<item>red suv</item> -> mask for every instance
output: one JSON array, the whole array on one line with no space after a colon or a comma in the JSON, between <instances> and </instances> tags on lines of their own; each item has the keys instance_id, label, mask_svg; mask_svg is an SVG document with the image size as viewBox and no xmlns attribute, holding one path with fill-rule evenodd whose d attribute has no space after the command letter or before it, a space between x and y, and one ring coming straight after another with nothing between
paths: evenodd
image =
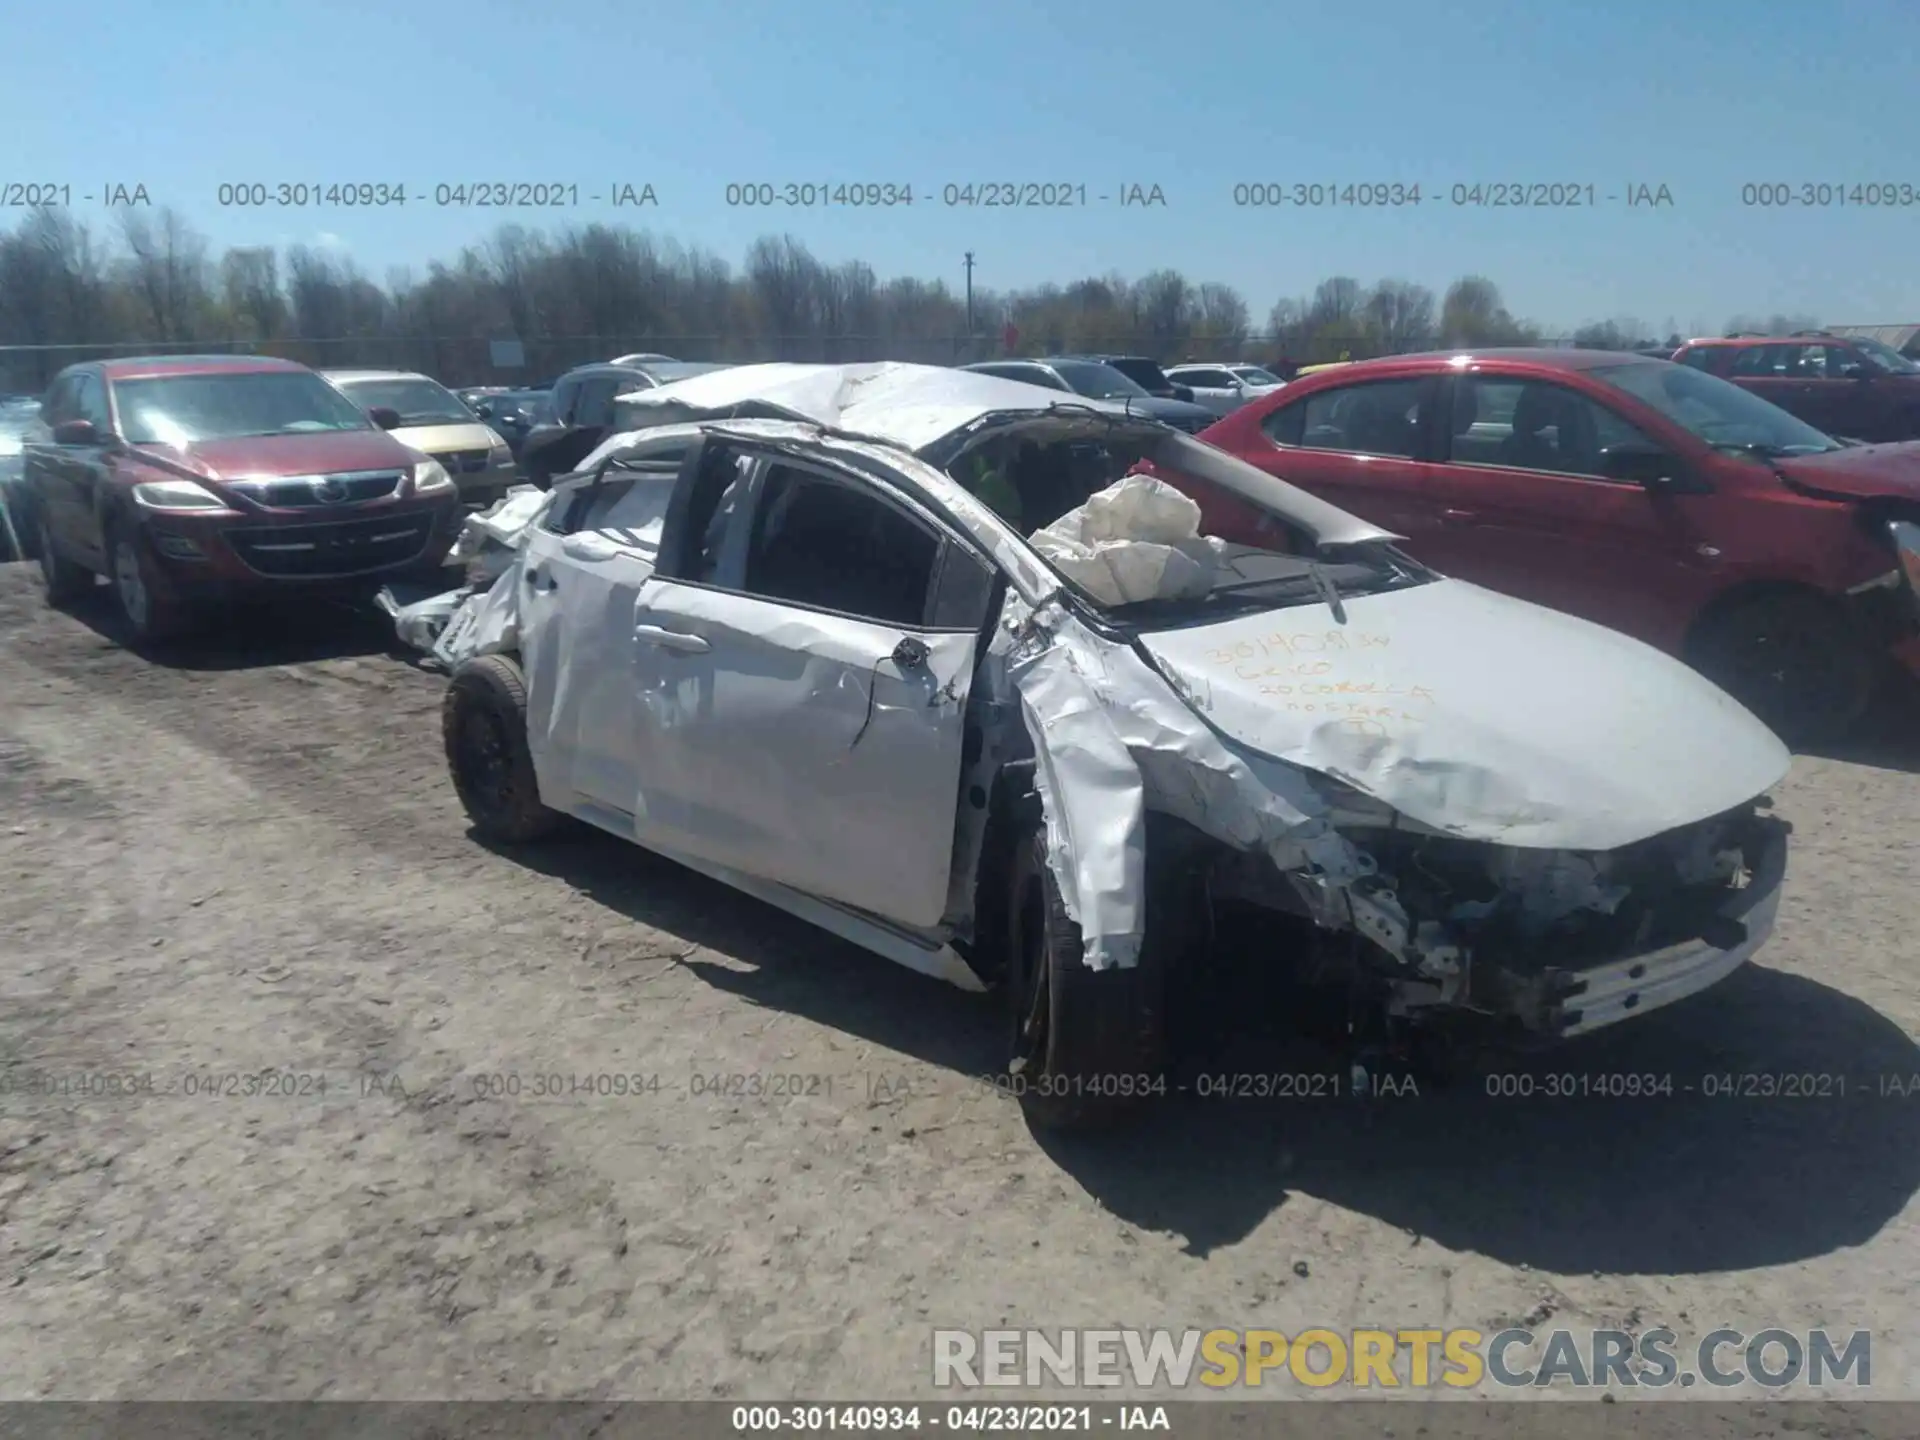
<instances>
[{"instance_id":1,"label":"red suv","mask_svg":"<svg viewBox=\"0 0 1920 1440\"><path fill-rule=\"evenodd\" d=\"M1671 356L1676 361L1727 379L1829 433L1867 441L1888 442L1920 439L1920 364L1877 339L1835 336L1825 332L1804 332L1791 336L1739 336L1689 341Z\"/></svg>"},{"instance_id":2,"label":"red suv","mask_svg":"<svg viewBox=\"0 0 1920 1440\"><path fill-rule=\"evenodd\" d=\"M121 359L71 365L56 377L43 402L41 418L52 439L25 447L24 485L40 542L39 558L49 600L57 604L93 588L95 574L107 575L133 638L146 641L185 629L210 602L279 592L356 589L442 561L462 522L458 488L441 465L384 433L401 419L391 412L365 412L311 369L280 359L230 356Z\"/></svg>"},{"instance_id":3,"label":"red suv","mask_svg":"<svg viewBox=\"0 0 1920 1440\"><path fill-rule=\"evenodd\" d=\"M1361 362L1301 379L1213 425L1201 438L1405 537L1405 550L1444 573L1604 624L1690 660L1793 741L1840 732L1865 710L1890 655L1920 674L1920 444L1866 446L1834 439L1748 392L1700 370L1655 359L1589 350L1496 350L1473 354L1434 353ZM1211 532L1233 540L1248 523L1225 495L1198 494Z\"/></svg>"}]
</instances>

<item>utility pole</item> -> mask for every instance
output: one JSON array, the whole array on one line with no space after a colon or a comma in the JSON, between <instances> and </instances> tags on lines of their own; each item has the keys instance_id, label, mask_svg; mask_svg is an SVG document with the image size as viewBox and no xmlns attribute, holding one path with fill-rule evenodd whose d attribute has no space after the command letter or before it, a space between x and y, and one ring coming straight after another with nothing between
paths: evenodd
<instances>
[{"instance_id":1,"label":"utility pole","mask_svg":"<svg viewBox=\"0 0 1920 1440\"><path fill-rule=\"evenodd\" d=\"M964 254L966 281L966 306L967 332L970 342L974 337L975 333L973 294L973 272L975 264L974 253L969 251Z\"/></svg>"}]
</instances>

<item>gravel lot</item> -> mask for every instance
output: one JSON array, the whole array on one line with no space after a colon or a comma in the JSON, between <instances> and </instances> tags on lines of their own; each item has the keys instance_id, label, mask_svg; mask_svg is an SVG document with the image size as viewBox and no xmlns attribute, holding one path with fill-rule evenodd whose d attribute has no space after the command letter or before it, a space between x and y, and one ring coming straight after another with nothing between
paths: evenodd
<instances>
[{"instance_id":1,"label":"gravel lot","mask_svg":"<svg viewBox=\"0 0 1920 1440\"><path fill-rule=\"evenodd\" d=\"M992 1066L998 1013L613 840L583 835L525 855L495 854L468 836L438 749L439 680L390 653L386 622L317 611L289 632L264 625L156 664L118 646L104 605L50 613L27 566L0 567L0 1035L0 1396L7 1398L929 1397L933 1325L1333 1326L1668 1325L1690 1339L1718 1326L1873 1328L1875 1395L1920 1399L1920 1098L1879 1093L1885 1076L1919 1088L1915 845L1920 741L1861 760L1801 757L1778 800L1798 830L1780 931L1758 963L1706 996L1584 1045L1535 1072L1669 1072L1668 1100L1495 1100L1469 1090L1363 1102L1173 1102L1140 1133L1106 1143L1037 1141L1012 1102L971 1078ZM1703 1075L1843 1073L1846 1099L1708 1099ZM696 1093L695 1076L806 1076L797 1095ZM302 1094L252 1094L242 1077L272 1068ZM1269 1069L1323 1064L1245 1041ZM108 1094L104 1077L126 1074L153 1090ZM31 1093L40 1074L94 1093Z\"/></svg>"}]
</instances>

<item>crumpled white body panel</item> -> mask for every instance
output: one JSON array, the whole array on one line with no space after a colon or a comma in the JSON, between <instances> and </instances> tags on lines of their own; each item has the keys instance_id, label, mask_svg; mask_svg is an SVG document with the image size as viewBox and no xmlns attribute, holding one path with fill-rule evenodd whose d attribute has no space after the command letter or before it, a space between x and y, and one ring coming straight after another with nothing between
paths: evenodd
<instances>
[{"instance_id":1,"label":"crumpled white body panel","mask_svg":"<svg viewBox=\"0 0 1920 1440\"><path fill-rule=\"evenodd\" d=\"M1283 871L1310 866L1330 884L1358 875L1365 863L1327 823L1328 807L1302 771L1245 753L1204 726L1132 649L1101 640L1052 602L1035 613L1010 596L1002 623L1016 636L1007 667L1037 754L1036 779L1047 823L1049 863L1069 912L1081 926L1088 966L1099 969L1136 964L1143 926L1145 812L1150 807L1173 815L1238 848L1266 852Z\"/></svg>"},{"instance_id":2,"label":"crumpled white body panel","mask_svg":"<svg viewBox=\"0 0 1920 1440\"><path fill-rule=\"evenodd\" d=\"M1518 847L1610 850L1734 808L1766 792L1785 776L1792 757L1779 738L1736 701L1678 660L1615 631L1456 580L1345 600L1344 626L1322 605L1303 606L1145 636L1143 644L1186 694L1198 718L1250 749L1345 782L1425 825L1461 837Z\"/></svg>"}]
</instances>

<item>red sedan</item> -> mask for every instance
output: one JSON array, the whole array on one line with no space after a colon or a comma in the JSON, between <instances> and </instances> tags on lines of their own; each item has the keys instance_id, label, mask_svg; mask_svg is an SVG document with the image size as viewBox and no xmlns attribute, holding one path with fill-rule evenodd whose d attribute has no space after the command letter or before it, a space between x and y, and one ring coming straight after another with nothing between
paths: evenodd
<instances>
[{"instance_id":1,"label":"red sedan","mask_svg":"<svg viewBox=\"0 0 1920 1440\"><path fill-rule=\"evenodd\" d=\"M1521 349L1404 356L1361 362L1305 377L1213 425L1202 439L1405 537L1406 551L1443 573L1607 625L1690 660L1793 741L1841 732L1865 711L1890 658L1920 674L1920 444L1865 445L1837 440L1716 376L1661 360L1605 351ZM1198 492L1210 532L1236 539L1247 520L1226 496ZM1197 482L1165 476L1192 492Z\"/></svg>"}]
</instances>

